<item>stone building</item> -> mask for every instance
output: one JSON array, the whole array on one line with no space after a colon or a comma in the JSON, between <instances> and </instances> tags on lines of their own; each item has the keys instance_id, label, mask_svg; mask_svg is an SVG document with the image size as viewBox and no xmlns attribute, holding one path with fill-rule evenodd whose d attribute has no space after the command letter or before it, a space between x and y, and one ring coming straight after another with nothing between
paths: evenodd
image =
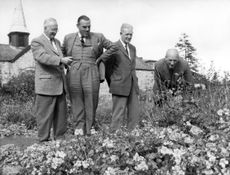
<instances>
[{"instance_id":1,"label":"stone building","mask_svg":"<svg viewBox=\"0 0 230 175\"><path fill-rule=\"evenodd\" d=\"M1 85L5 84L6 83L14 76L16 76L22 72L27 70L30 69L34 69L34 62L29 44L29 33L27 29L26 23L21 0L19 0L17 5L14 11L12 24L8 35L9 39L9 44L0 44L0 81Z\"/></svg>"}]
</instances>

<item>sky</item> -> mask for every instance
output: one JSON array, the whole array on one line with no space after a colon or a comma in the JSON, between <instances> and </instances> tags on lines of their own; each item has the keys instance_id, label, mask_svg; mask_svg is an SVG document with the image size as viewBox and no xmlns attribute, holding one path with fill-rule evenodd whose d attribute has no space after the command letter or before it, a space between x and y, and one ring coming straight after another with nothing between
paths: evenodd
<instances>
[{"instance_id":1,"label":"sky","mask_svg":"<svg viewBox=\"0 0 230 175\"><path fill-rule=\"evenodd\" d=\"M230 46L230 0L23 0L23 6L27 27L30 33L30 41L35 37L39 36L43 31L43 20L49 17L53 17L57 19L59 26L59 31L56 37L62 42L65 35L77 31L76 25L77 19L80 15L86 15L90 17L91 21L91 31L103 33L105 37L112 41L117 41L120 36L120 27L122 23L128 23L134 26L134 33L131 43L137 47L137 55L147 60L158 60L164 57L168 48L173 48L178 41L182 33L186 33L189 37L190 41L197 51L195 56L198 58L200 65L200 71L203 72L208 70L212 64L216 71L223 72L225 71L230 72L230 58L229 54ZM12 21L14 9L19 0L0 0L0 19L1 23L0 34L0 44L8 44L8 35Z\"/></svg>"}]
</instances>

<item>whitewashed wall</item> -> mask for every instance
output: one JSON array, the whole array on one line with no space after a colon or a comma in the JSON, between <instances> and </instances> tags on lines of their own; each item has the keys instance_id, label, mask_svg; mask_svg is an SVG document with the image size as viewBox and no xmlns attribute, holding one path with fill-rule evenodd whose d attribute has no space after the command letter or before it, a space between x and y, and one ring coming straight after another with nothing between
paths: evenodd
<instances>
[{"instance_id":1,"label":"whitewashed wall","mask_svg":"<svg viewBox=\"0 0 230 175\"><path fill-rule=\"evenodd\" d=\"M16 76L21 72L25 70L32 69L36 66L35 65L31 50L30 50L27 52L17 60L13 63L7 62L0 63L0 67L1 75L0 73L1 79L0 77L2 84L8 83L7 82L14 76Z\"/></svg>"}]
</instances>

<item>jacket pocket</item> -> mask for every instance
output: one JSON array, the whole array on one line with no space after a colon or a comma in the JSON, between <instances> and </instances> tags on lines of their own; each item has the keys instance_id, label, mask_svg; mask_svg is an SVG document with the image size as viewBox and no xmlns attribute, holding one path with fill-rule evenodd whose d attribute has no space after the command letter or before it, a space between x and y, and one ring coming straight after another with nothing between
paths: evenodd
<instances>
[{"instance_id":1,"label":"jacket pocket","mask_svg":"<svg viewBox=\"0 0 230 175\"><path fill-rule=\"evenodd\" d=\"M111 80L116 81L118 81L122 79L122 76L120 75L114 75L114 73L111 77Z\"/></svg>"},{"instance_id":2,"label":"jacket pocket","mask_svg":"<svg viewBox=\"0 0 230 175\"><path fill-rule=\"evenodd\" d=\"M50 75L41 75L40 74L39 79L52 79L52 76Z\"/></svg>"}]
</instances>

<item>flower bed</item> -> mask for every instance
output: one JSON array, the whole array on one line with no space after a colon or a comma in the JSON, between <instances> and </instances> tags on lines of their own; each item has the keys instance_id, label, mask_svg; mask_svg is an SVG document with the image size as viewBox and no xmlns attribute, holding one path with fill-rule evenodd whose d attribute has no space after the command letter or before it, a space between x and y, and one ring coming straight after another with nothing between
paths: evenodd
<instances>
[{"instance_id":1,"label":"flower bed","mask_svg":"<svg viewBox=\"0 0 230 175\"><path fill-rule=\"evenodd\" d=\"M35 144L23 150L13 145L5 145L0 148L0 157L1 169L5 166L21 166L20 173L23 174L99 174L111 175L120 174L173 174L177 175L188 174L230 174L229 154L230 150L229 136L226 129L224 132L223 128L229 127L229 123L225 121L221 121L215 131L212 131L207 134L200 128L186 121L183 126L172 125L166 128L162 127L153 127L151 123L143 120L143 127L135 130L131 133L119 131L115 134L111 134L104 132L99 132L92 136L88 137L78 136L68 140L48 142L44 144Z\"/></svg>"}]
</instances>

